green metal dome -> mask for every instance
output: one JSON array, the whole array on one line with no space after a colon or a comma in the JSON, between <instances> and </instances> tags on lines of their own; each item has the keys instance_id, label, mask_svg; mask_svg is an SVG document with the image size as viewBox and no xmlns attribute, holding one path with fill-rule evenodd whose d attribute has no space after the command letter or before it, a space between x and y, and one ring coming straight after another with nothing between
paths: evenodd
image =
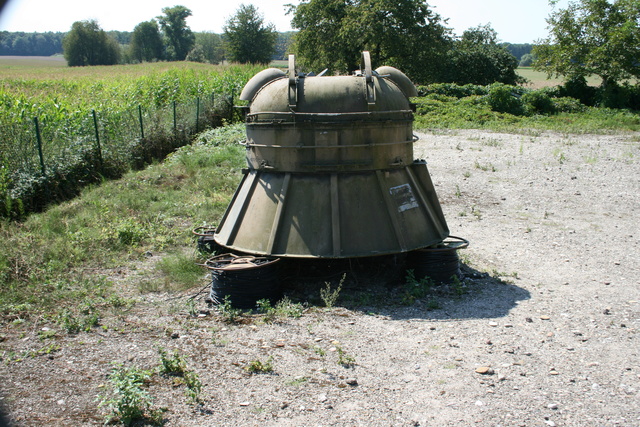
<instances>
[{"instance_id":1,"label":"green metal dome","mask_svg":"<svg viewBox=\"0 0 640 427\"><path fill-rule=\"evenodd\" d=\"M442 241L449 234L425 161L413 161L413 111L409 97L417 95L414 86L403 73L393 67L382 67L372 72L368 52L364 52L362 69L350 76L315 76L296 73L294 57L289 57L289 74L277 69L267 69L254 76L244 88L240 98L250 102L246 121L248 170L218 228L214 239L222 246L245 253L290 257L319 257L336 258L398 253L421 248Z\"/></svg>"}]
</instances>

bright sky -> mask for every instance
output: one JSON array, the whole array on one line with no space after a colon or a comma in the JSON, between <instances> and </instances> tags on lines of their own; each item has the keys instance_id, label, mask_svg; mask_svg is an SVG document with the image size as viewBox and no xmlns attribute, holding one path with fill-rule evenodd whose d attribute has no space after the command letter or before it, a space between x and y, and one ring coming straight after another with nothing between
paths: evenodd
<instances>
[{"instance_id":1,"label":"bright sky","mask_svg":"<svg viewBox=\"0 0 640 427\"><path fill-rule=\"evenodd\" d=\"M47 31L62 32L69 31L73 22L84 20L95 19L103 30L132 31L137 24L162 14L162 8L180 4L190 9L193 14L186 22L194 32L209 31L220 34L227 19L235 14L241 4L253 4L263 16L265 23L273 23L278 31L290 31L291 16L286 14L286 3L299 4L299 0L176 0L115 0L103 1L81 0L9 0L0 14L0 31L43 32ZM449 18L448 26L453 28L455 34L460 35L468 28L488 24L497 31L500 41L515 43L531 43L548 35L546 20L552 9L546 0L428 0L431 9L444 18ZM558 6L565 7L568 0L561 0Z\"/></svg>"}]
</instances>

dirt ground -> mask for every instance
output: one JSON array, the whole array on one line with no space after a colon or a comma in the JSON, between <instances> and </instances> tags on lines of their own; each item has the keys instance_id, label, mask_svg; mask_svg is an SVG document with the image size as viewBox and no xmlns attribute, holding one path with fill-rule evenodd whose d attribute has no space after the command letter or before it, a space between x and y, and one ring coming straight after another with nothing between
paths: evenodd
<instances>
[{"instance_id":1,"label":"dirt ground","mask_svg":"<svg viewBox=\"0 0 640 427\"><path fill-rule=\"evenodd\" d=\"M507 134L471 130L419 134L414 157L426 159L452 235L470 240L470 247L459 252L465 277L463 295L443 291L409 305L396 304L402 285L379 284L394 270L380 265L368 279L347 279L335 309L308 308L300 317L281 318L269 324L257 317L228 324L199 297L194 308L185 303L206 284L205 280L180 297L157 294L140 295L134 307L117 309L102 320L105 327L73 335L57 330L54 337L42 341L43 332L57 326L38 323L28 330L8 324L0 332L0 371L3 400L17 426L69 426L100 425L104 420L104 408L98 408L98 396L105 393L113 363L149 368L159 366L158 347L179 351L202 383L201 404L191 404L180 381L155 374L146 389L153 398L153 408L167 408L162 418L167 426L640 426L640 134L566 135L553 133ZM135 280L144 280L145 269L139 268L132 274L114 274L114 279L135 289ZM272 365L272 372L251 374L246 367L257 362ZM317 300L319 287L311 286L298 292Z\"/></svg>"}]
</instances>

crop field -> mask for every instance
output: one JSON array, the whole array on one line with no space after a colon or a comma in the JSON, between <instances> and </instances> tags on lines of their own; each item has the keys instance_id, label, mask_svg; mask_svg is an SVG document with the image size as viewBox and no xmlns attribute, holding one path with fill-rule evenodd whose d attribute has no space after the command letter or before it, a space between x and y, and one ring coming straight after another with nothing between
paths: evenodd
<instances>
[{"instance_id":1,"label":"crop field","mask_svg":"<svg viewBox=\"0 0 640 427\"><path fill-rule=\"evenodd\" d=\"M536 89L544 87L555 86L563 84L564 80L563 78L555 77L548 78L546 73L534 70L530 67L521 67L516 70L517 74L528 80L525 86L534 89ZM595 86L599 85L601 80L596 77L590 77L586 80L590 86Z\"/></svg>"},{"instance_id":2,"label":"crop field","mask_svg":"<svg viewBox=\"0 0 640 427\"><path fill-rule=\"evenodd\" d=\"M195 63L155 63L102 67L69 67L59 58L9 58L0 58L0 205L0 209L13 216L30 207L11 205L11 200L19 200L30 205L41 203L44 197L60 198L61 194L78 190L61 188L60 180L94 181L102 176L117 175L131 167L138 167L169 152L188 141L190 136L208 127L238 120L233 105L246 81L260 69L252 66L217 66ZM164 140L164 146L159 148L149 142L151 134L154 141Z\"/></svg>"}]
</instances>

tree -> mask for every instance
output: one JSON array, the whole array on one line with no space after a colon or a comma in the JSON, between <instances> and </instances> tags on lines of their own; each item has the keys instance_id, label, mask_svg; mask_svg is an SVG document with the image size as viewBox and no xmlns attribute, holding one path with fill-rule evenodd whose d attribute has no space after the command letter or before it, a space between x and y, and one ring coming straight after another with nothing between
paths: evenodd
<instances>
[{"instance_id":1,"label":"tree","mask_svg":"<svg viewBox=\"0 0 640 427\"><path fill-rule=\"evenodd\" d=\"M270 61L274 51L277 37L277 33L273 24L264 25L264 19L255 6L241 4L239 8L234 15L227 20L223 30L223 36L225 41L227 54L230 60L242 63L256 63L266 64Z\"/></svg>"},{"instance_id":2,"label":"tree","mask_svg":"<svg viewBox=\"0 0 640 427\"><path fill-rule=\"evenodd\" d=\"M192 49L195 43L195 37L193 33L186 23L186 18L192 15L191 10L183 6L178 5L173 7L166 7L162 9L163 15L157 17L158 21L167 41L167 58L171 60L184 60L187 55Z\"/></svg>"},{"instance_id":3,"label":"tree","mask_svg":"<svg viewBox=\"0 0 640 427\"><path fill-rule=\"evenodd\" d=\"M276 41L274 54L272 59L277 59L282 60L288 58L288 53L290 52L295 32L290 31L286 32L278 33Z\"/></svg>"},{"instance_id":4,"label":"tree","mask_svg":"<svg viewBox=\"0 0 640 427\"><path fill-rule=\"evenodd\" d=\"M520 60L519 65L521 67L530 67L533 63L535 59L533 55L528 53L523 55L522 56Z\"/></svg>"},{"instance_id":5,"label":"tree","mask_svg":"<svg viewBox=\"0 0 640 427\"><path fill-rule=\"evenodd\" d=\"M63 44L64 56L69 66L106 65L118 64L120 57L120 48L116 41L105 33L94 19L88 21L78 21L73 23L70 32L63 38Z\"/></svg>"},{"instance_id":6,"label":"tree","mask_svg":"<svg viewBox=\"0 0 640 427\"><path fill-rule=\"evenodd\" d=\"M362 50L369 50L374 65L389 65L399 68L411 78L420 83L429 83L438 80L444 69L443 60L452 41L450 29L446 28L440 16L428 8L428 4L421 0L310 0L297 6L289 5L289 13L293 14L292 26L300 31L295 36L294 48L300 64L311 69L320 70L328 66L335 72L349 72L359 67Z\"/></svg>"},{"instance_id":7,"label":"tree","mask_svg":"<svg viewBox=\"0 0 640 427\"><path fill-rule=\"evenodd\" d=\"M131 39L130 49L132 58L138 62L158 60L163 59L163 53L164 47L158 25L155 20L150 20L150 21L139 23L134 29Z\"/></svg>"},{"instance_id":8,"label":"tree","mask_svg":"<svg viewBox=\"0 0 640 427\"><path fill-rule=\"evenodd\" d=\"M219 63L224 59L223 43L220 35L210 32L199 32L195 34L195 45L194 50L199 48L206 62L214 64ZM191 51L189 56L191 56Z\"/></svg>"},{"instance_id":9,"label":"tree","mask_svg":"<svg viewBox=\"0 0 640 427\"><path fill-rule=\"evenodd\" d=\"M596 75L602 78L602 86L616 85L627 78L640 78L640 2L633 0L575 0L569 2L568 7L553 12L547 20L550 36L535 46L533 52L536 57L533 68L547 72L548 76L565 76L570 79L578 79ZM550 3L555 6L555 0Z\"/></svg>"},{"instance_id":10,"label":"tree","mask_svg":"<svg viewBox=\"0 0 640 427\"><path fill-rule=\"evenodd\" d=\"M516 72L518 61L516 57L509 52L505 46L498 44L496 31L488 25L468 29L464 32L460 40L456 41L448 54L450 67L445 81L460 84L467 84L486 85L498 82L510 85L516 85L521 79Z\"/></svg>"}]
</instances>

